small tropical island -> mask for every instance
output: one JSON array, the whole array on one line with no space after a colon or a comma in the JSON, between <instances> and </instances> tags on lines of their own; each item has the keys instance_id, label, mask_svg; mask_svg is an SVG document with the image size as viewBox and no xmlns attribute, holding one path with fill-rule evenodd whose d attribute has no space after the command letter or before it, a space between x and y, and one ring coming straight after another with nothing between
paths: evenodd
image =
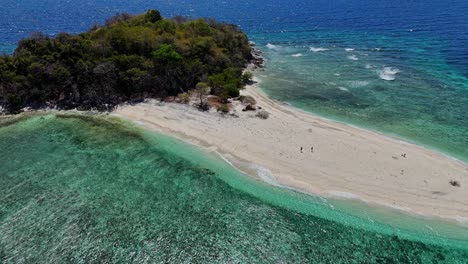
<instances>
[{"instance_id":1,"label":"small tropical island","mask_svg":"<svg viewBox=\"0 0 468 264\"><path fill-rule=\"evenodd\" d=\"M103 26L95 25L88 32L76 35L61 33L52 38L38 32L20 41L16 50L12 56L4 55L0 57L0 107L7 113L17 113L26 108L37 109L44 108L65 110L69 109L106 111L125 101L134 102L140 101L144 98L166 98L177 95L180 100L188 100L187 92L196 89L202 94L218 96L222 106L230 97L239 97L239 90L252 78L250 73L243 74L243 69L252 59L251 47L247 37L237 26L218 22L211 19L190 20L180 16L170 19L162 18L158 10L149 10L145 15L118 14L106 20ZM200 108L206 108L206 104L201 96Z\"/></svg>"},{"instance_id":2,"label":"small tropical island","mask_svg":"<svg viewBox=\"0 0 468 264\"><path fill-rule=\"evenodd\" d=\"M52 38L39 33L20 41L14 54L0 56L0 111L9 114L40 110L70 110L108 112L117 117L141 124L146 128L174 136L203 147L210 146L241 171L275 185L282 185L313 194L364 201L422 215L453 220L466 219L468 208L466 194L466 164L427 149L376 133L335 122L296 109L270 98L259 89L259 80L251 73L263 65L262 53L249 42L247 35L234 25L218 22L212 19L190 19L183 17L163 18L158 10L150 10L140 15L118 14L107 19L103 26L95 25L87 32L76 35L61 33ZM394 195L396 189L402 190L398 196Z\"/></svg>"},{"instance_id":3,"label":"small tropical island","mask_svg":"<svg viewBox=\"0 0 468 264\"><path fill-rule=\"evenodd\" d=\"M467 252L468 192L467 164L426 148L375 132L326 119L271 98L261 90L262 81L256 70L263 65L262 52L253 47L246 34L236 26L209 19L163 18L158 10L150 10L140 15L118 14L80 34L60 33L53 37L38 33L20 41L13 55L0 55L0 148L4 155L0 161L0 183L5 191L0 196L0 261L25 262L102 263L265 262L275 263L290 262L305 263L314 260L331 263L354 261L436 263L467 258Z\"/></svg>"}]
</instances>

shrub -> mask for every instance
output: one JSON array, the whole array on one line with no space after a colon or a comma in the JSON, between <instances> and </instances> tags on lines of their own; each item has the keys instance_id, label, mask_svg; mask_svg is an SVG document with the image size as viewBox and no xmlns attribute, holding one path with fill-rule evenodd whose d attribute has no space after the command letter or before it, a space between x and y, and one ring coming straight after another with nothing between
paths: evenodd
<instances>
[{"instance_id":1,"label":"shrub","mask_svg":"<svg viewBox=\"0 0 468 264\"><path fill-rule=\"evenodd\" d=\"M209 86L212 87L214 94L219 94L225 102L230 97L239 97L239 90L242 86L241 79L241 70L232 68L227 68L221 73L209 76L208 81Z\"/></svg>"},{"instance_id":2,"label":"shrub","mask_svg":"<svg viewBox=\"0 0 468 264\"><path fill-rule=\"evenodd\" d=\"M175 63L181 60L182 60L182 56L170 45L166 44L162 44L159 48L151 53L152 56L157 60L161 62L166 64L171 63Z\"/></svg>"},{"instance_id":3,"label":"shrub","mask_svg":"<svg viewBox=\"0 0 468 264\"><path fill-rule=\"evenodd\" d=\"M268 119L269 117L269 113L267 111L263 110L260 111L255 115L259 118L264 119Z\"/></svg>"},{"instance_id":4,"label":"shrub","mask_svg":"<svg viewBox=\"0 0 468 264\"><path fill-rule=\"evenodd\" d=\"M182 103L187 104L191 101L191 97L186 93L181 93L177 95L178 100Z\"/></svg>"},{"instance_id":5,"label":"shrub","mask_svg":"<svg viewBox=\"0 0 468 264\"><path fill-rule=\"evenodd\" d=\"M253 74L251 72L247 71L242 75L242 78L243 84L251 84L252 82Z\"/></svg>"},{"instance_id":6,"label":"shrub","mask_svg":"<svg viewBox=\"0 0 468 264\"><path fill-rule=\"evenodd\" d=\"M200 102L199 105L201 107L206 104L206 100L207 94L208 96L210 92L210 88L206 83L202 82L200 82L196 85L196 89L199 99Z\"/></svg>"},{"instance_id":7,"label":"shrub","mask_svg":"<svg viewBox=\"0 0 468 264\"><path fill-rule=\"evenodd\" d=\"M154 23L160 21L162 18L160 12L157 10L150 10L146 13L145 18L148 22Z\"/></svg>"},{"instance_id":8,"label":"shrub","mask_svg":"<svg viewBox=\"0 0 468 264\"><path fill-rule=\"evenodd\" d=\"M229 113L230 109L228 104L220 104L217 109L220 112L225 113Z\"/></svg>"}]
</instances>

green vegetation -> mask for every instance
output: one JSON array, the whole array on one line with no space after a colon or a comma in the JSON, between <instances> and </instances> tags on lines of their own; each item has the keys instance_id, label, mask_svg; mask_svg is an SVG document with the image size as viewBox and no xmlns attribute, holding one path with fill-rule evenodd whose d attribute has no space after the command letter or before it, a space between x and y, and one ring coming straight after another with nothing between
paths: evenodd
<instances>
[{"instance_id":1,"label":"green vegetation","mask_svg":"<svg viewBox=\"0 0 468 264\"><path fill-rule=\"evenodd\" d=\"M190 103L191 99L190 95L186 93L181 93L177 95L177 97L179 101L180 102L184 104L186 104Z\"/></svg>"},{"instance_id":2,"label":"green vegetation","mask_svg":"<svg viewBox=\"0 0 468 264\"><path fill-rule=\"evenodd\" d=\"M197 83L207 83L211 88L209 93L220 96L224 100L230 97L237 97L247 78L242 75L242 70L251 59L251 49L246 36L236 26L203 19L189 20L185 18L163 19L158 10L150 10L146 14L135 16L127 14L119 14L108 19L103 26L94 26L90 31L77 35L62 33L53 38L37 33L26 39L20 41L13 56L4 55L0 57L0 105L7 113L15 113L26 107L56 107L62 109L77 108L81 110L110 110L123 101L139 100L146 97L163 98L180 94L196 88Z\"/></svg>"},{"instance_id":3,"label":"green vegetation","mask_svg":"<svg viewBox=\"0 0 468 264\"><path fill-rule=\"evenodd\" d=\"M207 83L201 82L196 85L196 91L198 95L200 101L199 106L202 109L208 109L208 106L206 100L207 95L211 92L210 88Z\"/></svg>"},{"instance_id":4,"label":"green vegetation","mask_svg":"<svg viewBox=\"0 0 468 264\"><path fill-rule=\"evenodd\" d=\"M223 113L225 114L229 113L230 109L228 104L220 104L217 108L218 111Z\"/></svg>"},{"instance_id":5,"label":"green vegetation","mask_svg":"<svg viewBox=\"0 0 468 264\"><path fill-rule=\"evenodd\" d=\"M212 75L208 79L208 84L212 89L214 93L221 96L222 101L226 102L228 98L233 97L239 97L239 90L243 85L243 81L241 69L226 68L222 73Z\"/></svg>"}]
</instances>

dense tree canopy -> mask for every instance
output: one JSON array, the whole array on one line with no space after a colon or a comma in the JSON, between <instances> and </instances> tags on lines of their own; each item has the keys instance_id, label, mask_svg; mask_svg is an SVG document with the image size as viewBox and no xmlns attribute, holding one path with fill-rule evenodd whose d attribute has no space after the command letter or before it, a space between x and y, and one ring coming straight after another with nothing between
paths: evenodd
<instances>
[{"instance_id":1,"label":"dense tree canopy","mask_svg":"<svg viewBox=\"0 0 468 264\"><path fill-rule=\"evenodd\" d=\"M104 26L94 26L90 31L77 35L61 33L53 38L37 33L26 39L20 41L16 50L12 56L4 55L0 57L0 106L8 112L14 113L25 107L57 107L63 109L87 109L110 110L120 102L147 97L163 98L187 91L196 87L197 83L204 82L212 87L211 92L224 98L237 96L244 82L241 71L251 58L251 50L246 35L233 25L219 23L212 20L190 20L179 17L172 19L163 19L157 10L150 10L145 15L134 16L127 14L119 14L107 20Z\"/></svg>"}]
</instances>

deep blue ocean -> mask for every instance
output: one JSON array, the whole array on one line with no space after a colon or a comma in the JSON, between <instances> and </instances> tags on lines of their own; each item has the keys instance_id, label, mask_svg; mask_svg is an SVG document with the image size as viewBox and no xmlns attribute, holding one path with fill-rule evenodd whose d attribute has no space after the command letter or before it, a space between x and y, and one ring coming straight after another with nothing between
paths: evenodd
<instances>
[{"instance_id":1,"label":"deep blue ocean","mask_svg":"<svg viewBox=\"0 0 468 264\"><path fill-rule=\"evenodd\" d=\"M256 74L262 81L261 86L270 96L325 117L382 132L437 149L457 158L468 161L468 45L468 0L443 1L439 0L397 0L393 1L369 0L319 0L315 1L297 0L242 1L186 0L182 1L108 0L91 1L83 0L1 0L0 19L0 52L12 53L18 40L38 31L53 35L63 31L74 33L85 31L95 23L102 23L108 17L118 12L141 13L150 8L158 8L166 18L178 15L194 17L211 17L239 25L265 54L268 61L265 71Z\"/></svg>"}]
</instances>

